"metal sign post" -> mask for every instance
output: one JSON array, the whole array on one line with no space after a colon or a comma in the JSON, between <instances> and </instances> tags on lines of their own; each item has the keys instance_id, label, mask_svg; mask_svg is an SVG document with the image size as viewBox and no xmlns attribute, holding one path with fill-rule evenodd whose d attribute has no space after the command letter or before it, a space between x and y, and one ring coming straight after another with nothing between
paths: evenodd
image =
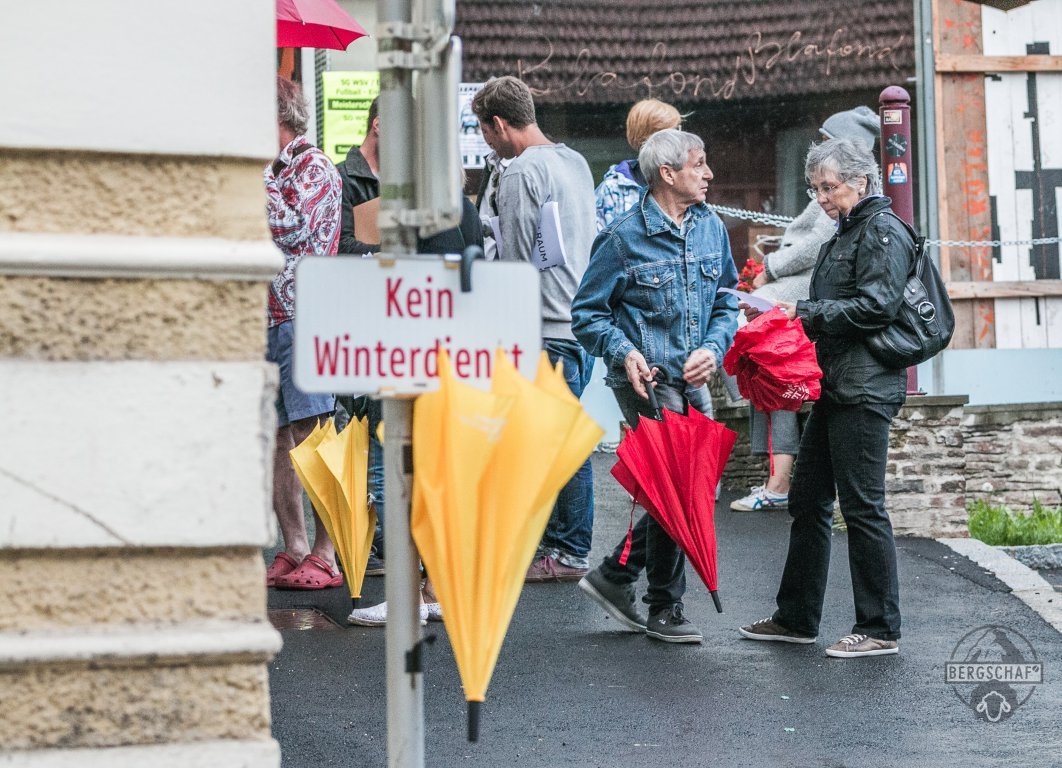
<instances>
[{"instance_id":1,"label":"metal sign post","mask_svg":"<svg viewBox=\"0 0 1062 768\"><path fill-rule=\"evenodd\" d=\"M901 86L889 86L882 91L879 97L879 113L881 121L881 153L883 193L891 198L893 213L914 227L914 204L913 185L914 171L911 129L910 96ZM921 394L918 383L917 367L907 369L907 394Z\"/></svg>"},{"instance_id":2,"label":"metal sign post","mask_svg":"<svg viewBox=\"0 0 1062 768\"><path fill-rule=\"evenodd\" d=\"M488 387L496 351L500 346L525 376L533 379L541 345L541 309L537 269L528 263L490 264L472 261L472 248L456 259L415 255L417 240L457 226L462 215L461 174L457 136L460 41L452 36L455 0L377 0L380 143L380 213L381 252L373 259L305 259L296 270L295 381L303 391L370 395L382 398L384 439L386 595L387 754L389 768L423 768L424 759L419 560L411 535L413 397L437 388L440 353L448 352L456 378ZM473 301L472 284L481 289Z\"/></svg>"}]
</instances>

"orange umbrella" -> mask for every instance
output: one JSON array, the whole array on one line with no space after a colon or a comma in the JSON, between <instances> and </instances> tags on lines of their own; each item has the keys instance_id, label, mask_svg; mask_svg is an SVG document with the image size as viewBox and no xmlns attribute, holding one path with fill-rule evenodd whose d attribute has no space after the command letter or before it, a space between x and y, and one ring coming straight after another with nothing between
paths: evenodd
<instances>
[{"instance_id":1,"label":"orange umbrella","mask_svg":"<svg viewBox=\"0 0 1062 768\"><path fill-rule=\"evenodd\" d=\"M523 378L503 353L497 352L491 392L484 392L456 380L446 355L440 355L440 390L419 397L414 406L413 427L414 483L411 525L412 533L440 601L469 707L469 740L477 740L479 712L526 574L559 492L596 445L603 432L589 418L558 373L544 361L534 384Z\"/></svg>"},{"instance_id":2,"label":"orange umbrella","mask_svg":"<svg viewBox=\"0 0 1062 768\"><path fill-rule=\"evenodd\" d=\"M352 598L360 597L369 552L376 523L375 512L368 508L367 472L368 452L368 421L363 419L350 421L343 431L337 434L332 419L319 426L299 445L290 452L296 473L335 546L337 554L342 564L349 592Z\"/></svg>"}]
</instances>

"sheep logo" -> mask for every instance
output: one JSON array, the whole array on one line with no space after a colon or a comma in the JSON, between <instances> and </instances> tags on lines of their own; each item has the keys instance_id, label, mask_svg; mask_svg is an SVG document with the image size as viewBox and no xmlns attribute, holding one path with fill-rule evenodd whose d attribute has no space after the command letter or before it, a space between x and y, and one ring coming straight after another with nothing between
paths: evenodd
<instances>
[{"instance_id":1,"label":"sheep logo","mask_svg":"<svg viewBox=\"0 0 1062 768\"><path fill-rule=\"evenodd\" d=\"M945 680L958 698L972 710L978 718L987 723L999 723L1007 720L1031 697L1037 685L1043 683L1043 664L1026 638L1010 628L994 625L980 626L967 633L954 648L950 659L945 666Z\"/></svg>"}]
</instances>

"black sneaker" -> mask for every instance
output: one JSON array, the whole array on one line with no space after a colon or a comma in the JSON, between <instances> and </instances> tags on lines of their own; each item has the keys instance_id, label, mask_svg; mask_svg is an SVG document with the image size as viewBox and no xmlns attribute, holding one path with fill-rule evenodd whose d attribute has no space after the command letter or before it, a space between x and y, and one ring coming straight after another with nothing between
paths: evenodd
<instances>
[{"instance_id":1,"label":"black sneaker","mask_svg":"<svg viewBox=\"0 0 1062 768\"><path fill-rule=\"evenodd\" d=\"M369 557L368 555L365 576L381 576L385 575L385 561L374 552L370 552Z\"/></svg>"},{"instance_id":2,"label":"black sneaker","mask_svg":"<svg viewBox=\"0 0 1062 768\"><path fill-rule=\"evenodd\" d=\"M703 643L703 634L683 615L683 607L681 603L677 603L669 607L651 613L646 628L646 633L648 637L665 642L676 643Z\"/></svg>"},{"instance_id":3,"label":"black sneaker","mask_svg":"<svg viewBox=\"0 0 1062 768\"><path fill-rule=\"evenodd\" d=\"M601 573L599 568L588 572L579 582L578 586L610 615L626 627L639 633L646 630L646 620L637 610L635 600L635 590L632 584L621 585L610 582Z\"/></svg>"}]
</instances>

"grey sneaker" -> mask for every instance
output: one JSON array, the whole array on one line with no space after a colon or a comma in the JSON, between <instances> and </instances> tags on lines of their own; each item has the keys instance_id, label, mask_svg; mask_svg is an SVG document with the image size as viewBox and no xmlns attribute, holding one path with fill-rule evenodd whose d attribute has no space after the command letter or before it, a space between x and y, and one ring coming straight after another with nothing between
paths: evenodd
<instances>
[{"instance_id":1,"label":"grey sneaker","mask_svg":"<svg viewBox=\"0 0 1062 768\"><path fill-rule=\"evenodd\" d=\"M385 575L385 562L375 551L371 551L367 559L365 576L381 576Z\"/></svg>"},{"instance_id":2,"label":"grey sneaker","mask_svg":"<svg viewBox=\"0 0 1062 768\"><path fill-rule=\"evenodd\" d=\"M739 632L746 638L754 640L784 642L802 644L814 644L818 637L790 630L776 623L770 617L739 628Z\"/></svg>"},{"instance_id":3,"label":"grey sneaker","mask_svg":"<svg viewBox=\"0 0 1062 768\"><path fill-rule=\"evenodd\" d=\"M703 634L683 615L683 607L681 603L677 603L671 606L652 613L646 626L646 633L648 637L665 642L674 643L703 643Z\"/></svg>"},{"instance_id":4,"label":"grey sneaker","mask_svg":"<svg viewBox=\"0 0 1062 768\"><path fill-rule=\"evenodd\" d=\"M825 650L826 655L838 658L848 658L898 654L898 641L882 640L859 634L852 634L844 637L839 641Z\"/></svg>"},{"instance_id":5,"label":"grey sneaker","mask_svg":"<svg viewBox=\"0 0 1062 768\"><path fill-rule=\"evenodd\" d=\"M632 631L643 632L646 628L646 619L636 609L634 585L629 584L623 585L611 583L602 575L599 569L594 569L580 580L577 586L602 607L608 614Z\"/></svg>"},{"instance_id":6,"label":"grey sneaker","mask_svg":"<svg viewBox=\"0 0 1062 768\"><path fill-rule=\"evenodd\" d=\"M552 555L547 555L533 561L526 574L525 581L533 583L544 582L565 582L578 581L588 573L589 568L575 568L562 563Z\"/></svg>"}]
</instances>

